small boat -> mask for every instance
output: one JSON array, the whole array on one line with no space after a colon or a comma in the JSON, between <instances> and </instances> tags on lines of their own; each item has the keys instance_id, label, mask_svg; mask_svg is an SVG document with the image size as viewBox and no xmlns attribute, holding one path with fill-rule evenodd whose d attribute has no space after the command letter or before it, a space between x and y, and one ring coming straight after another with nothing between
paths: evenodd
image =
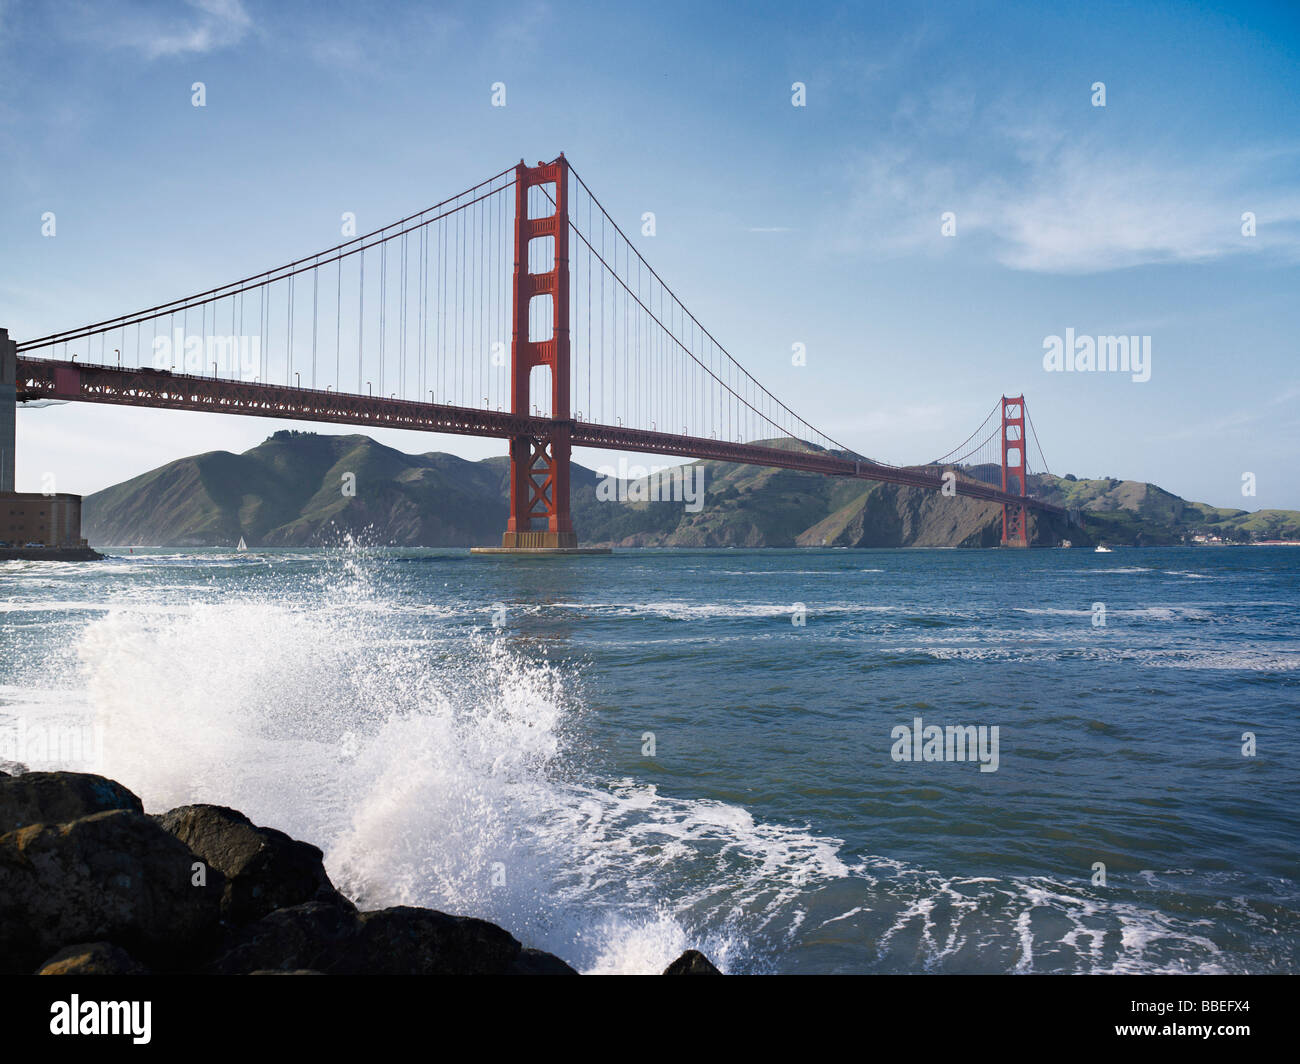
<instances>
[{"instance_id":1,"label":"small boat","mask_svg":"<svg viewBox=\"0 0 1300 1064\"><path fill-rule=\"evenodd\" d=\"M246 551L247 547L246 543L242 535L236 548L237 551Z\"/></svg>"},{"instance_id":2,"label":"small boat","mask_svg":"<svg viewBox=\"0 0 1300 1064\"><path fill-rule=\"evenodd\" d=\"M1111 549L1103 545L1098 545L1095 549L1094 553L1110 553Z\"/></svg>"}]
</instances>

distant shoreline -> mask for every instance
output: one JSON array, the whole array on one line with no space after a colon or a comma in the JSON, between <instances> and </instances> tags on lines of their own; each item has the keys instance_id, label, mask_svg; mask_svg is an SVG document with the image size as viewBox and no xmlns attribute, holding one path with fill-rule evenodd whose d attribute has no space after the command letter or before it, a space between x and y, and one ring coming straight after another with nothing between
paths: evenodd
<instances>
[{"instance_id":1,"label":"distant shoreline","mask_svg":"<svg viewBox=\"0 0 1300 1064\"><path fill-rule=\"evenodd\" d=\"M720 553L730 551L814 551L825 550L874 552L879 551L924 551L933 550L952 551L967 550L977 552L1010 549L999 547L918 546L872 547L828 546L764 546L760 547L667 545L621 546L613 545L614 552L648 550L692 553L706 551ZM102 545L84 552L85 558L62 560L99 560L107 556L96 551L115 552L116 556L130 557L133 551L221 551L254 555L269 552L332 549L330 544L287 544L253 545L242 552L223 544L133 545ZM1300 540L1233 543L1202 543L1138 545L1118 544L1109 549L1181 549L1260 547L1300 547ZM362 550L425 550L458 552L473 550L472 546L388 544L362 546ZM1092 552L1092 544L1076 546L1032 546L1026 549L1033 551L1075 550L1084 553ZM55 552L46 551L39 554L40 558L51 559ZM0 551L0 561L15 552Z\"/></svg>"}]
</instances>

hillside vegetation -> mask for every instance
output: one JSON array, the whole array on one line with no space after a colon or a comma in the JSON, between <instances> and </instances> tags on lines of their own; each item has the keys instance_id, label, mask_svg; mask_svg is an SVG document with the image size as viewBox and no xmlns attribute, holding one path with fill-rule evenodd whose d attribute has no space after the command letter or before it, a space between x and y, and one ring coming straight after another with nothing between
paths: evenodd
<instances>
[{"instance_id":1,"label":"hillside vegetation","mask_svg":"<svg viewBox=\"0 0 1300 1064\"><path fill-rule=\"evenodd\" d=\"M85 498L84 535L97 545L232 546L242 537L250 547L333 543L346 533L364 536L367 542L409 546L465 546L498 544L508 516L508 459L504 456L473 462L442 453L406 454L359 435L341 436L282 431L240 455L217 451L181 459ZM593 470L574 464L570 505L582 543L595 545L695 547L990 547L1001 542L1000 505L896 485L704 460L684 468L704 490L697 507L682 501L639 501L638 482L620 483L613 501ZM1030 519L1034 545L1159 544L1188 542L1197 535L1237 541L1253 538L1300 538L1300 512L1225 510L1187 501L1148 483L1035 475L1030 490L1087 518L1082 528L1056 518ZM795 441L769 441L773 445L800 447Z\"/></svg>"}]
</instances>

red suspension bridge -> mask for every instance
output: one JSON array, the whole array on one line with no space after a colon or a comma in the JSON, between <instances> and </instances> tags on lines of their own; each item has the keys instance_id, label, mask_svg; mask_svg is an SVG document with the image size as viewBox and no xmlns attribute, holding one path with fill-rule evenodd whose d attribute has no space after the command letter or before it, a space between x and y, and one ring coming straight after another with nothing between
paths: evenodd
<instances>
[{"instance_id":1,"label":"red suspension bridge","mask_svg":"<svg viewBox=\"0 0 1300 1064\"><path fill-rule=\"evenodd\" d=\"M187 298L16 344L15 401L60 400L178 409L497 437L510 442L510 514L502 546L517 549L572 549L578 545L568 502L572 447L591 447L776 467L906 485L1002 504L1004 546L1028 545L1030 512L1066 513L1029 493L1029 434L1038 442L1022 396L1003 398L973 435L942 457L918 466L896 466L870 459L838 443L796 414L744 369L669 289L562 155L552 162L512 167L450 199L330 249Z\"/></svg>"}]
</instances>

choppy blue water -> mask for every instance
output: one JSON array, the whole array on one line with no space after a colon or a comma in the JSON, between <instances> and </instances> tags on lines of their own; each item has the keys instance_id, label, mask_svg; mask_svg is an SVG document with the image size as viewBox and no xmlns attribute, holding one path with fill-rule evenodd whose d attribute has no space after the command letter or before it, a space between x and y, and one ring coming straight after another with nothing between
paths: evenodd
<instances>
[{"instance_id":1,"label":"choppy blue water","mask_svg":"<svg viewBox=\"0 0 1300 1064\"><path fill-rule=\"evenodd\" d=\"M144 552L91 564L6 563L0 567L0 757L107 772L138 791L151 811L194 800L221 802L322 846L333 879L368 906L407 902L484 916L589 971L652 971L696 945L733 972L1294 972L1300 947L1300 619L1300 548L1077 551L625 551L606 558L518 559L432 551ZM895 761L894 728L924 725L998 727L997 771L973 761Z\"/></svg>"}]
</instances>

